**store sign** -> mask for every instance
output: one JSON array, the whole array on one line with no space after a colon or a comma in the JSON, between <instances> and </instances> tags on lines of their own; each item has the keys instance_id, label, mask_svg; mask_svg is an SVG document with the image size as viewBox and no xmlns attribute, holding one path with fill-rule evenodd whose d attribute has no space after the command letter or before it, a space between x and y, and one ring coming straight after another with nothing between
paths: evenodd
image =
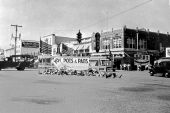
<instances>
[{"instance_id":1,"label":"store sign","mask_svg":"<svg viewBox=\"0 0 170 113\"><path fill-rule=\"evenodd\" d=\"M134 65L149 65L150 63L150 55L138 54L134 54L134 59L135 57L134 61Z\"/></svg>"},{"instance_id":2,"label":"store sign","mask_svg":"<svg viewBox=\"0 0 170 113\"><path fill-rule=\"evenodd\" d=\"M22 42L22 47L27 48L39 48L39 43L37 42Z\"/></svg>"},{"instance_id":3,"label":"store sign","mask_svg":"<svg viewBox=\"0 0 170 113\"><path fill-rule=\"evenodd\" d=\"M170 57L170 48L166 48L166 57Z\"/></svg>"}]
</instances>

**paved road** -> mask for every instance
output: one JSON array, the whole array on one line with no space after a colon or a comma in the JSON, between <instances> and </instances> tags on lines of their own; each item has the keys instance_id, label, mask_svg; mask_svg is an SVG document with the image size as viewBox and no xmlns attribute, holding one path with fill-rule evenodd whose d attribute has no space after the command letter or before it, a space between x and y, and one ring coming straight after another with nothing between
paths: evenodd
<instances>
[{"instance_id":1,"label":"paved road","mask_svg":"<svg viewBox=\"0 0 170 113\"><path fill-rule=\"evenodd\" d=\"M138 71L121 71L117 72L119 75L122 74L122 78L114 78L107 79L98 77L80 76L42 76L38 75L36 70L17 71L13 70L2 70L0 73L0 113L170 113L170 78L156 77L150 77L147 71L136 72Z\"/></svg>"}]
</instances>

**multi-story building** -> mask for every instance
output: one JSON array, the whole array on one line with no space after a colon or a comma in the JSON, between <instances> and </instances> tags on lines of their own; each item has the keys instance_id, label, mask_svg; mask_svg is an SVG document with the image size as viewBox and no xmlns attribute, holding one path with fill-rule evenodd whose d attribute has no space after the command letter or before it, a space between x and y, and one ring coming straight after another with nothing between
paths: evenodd
<instances>
[{"instance_id":1,"label":"multi-story building","mask_svg":"<svg viewBox=\"0 0 170 113\"><path fill-rule=\"evenodd\" d=\"M101 32L100 35L100 49L99 53L96 53L95 48L95 32L92 36L92 53L90 53L94 56L107 56L109 53L110 50L114 57L114 61L118 69L121 63L122 64L127 63L132 65L132 66L141 64L145 65L149 63L153 63L153 62L156 58L165 56L165 49L166 47L170 47L170 37L169 33L165 34L159 32L152 32L148 30L142 29L137 29L139 28L133 29L127 28L125 25L122 29L114 30L107 32Z\"/></svg>"},{"instance_id":2,"label":"multi-story building","mask_svg":"<svg viewBox=\"0 0 170 113\"><path fill-rule=\"evenodd\" d=\"M91 39L93 38L89 37L85 37L87 38L82 38L82 39L81 43L79 43L76 41L74 45L74 54L72 55L77 56L90 56L92 52L92 47L91 49L92 45L91 42L92 44L92 40Z\"/></svg>"},{"instance_id":3,"label":"multi-story building","mask_svg":"<svg viewBox=\"0 0 170 113\"><path fill-rule=\"evenodd\" d=\"M56 55L57 55L61 54L65 51L61 48L65 47L63 43L66 42L70 44L71 46L72 42L76 39L72 38L60 36L56 36L55 34L51 34L46 36L41 37L40 44L40 50L41 54Z\"/></svg>"},{"instance_id":4,"label":"multi-story building","mask_svg":"<svg viewBox=\"0 0 170 113\"><path fill-rule=\"evenodd\" d=\"M83 38L80 44L77 42L76 38L72 38L57 36L54 34L42 37L41 40L41 52L45 54L56 55L62 55L83 56L106 56L106 59L110 52L111 52L113 56L114 63L118 69L121 63L122 64L130 64L131 66L144 65L152 64L156 58L162 57L165 56L165 49L170 46L170 37L169 33L163 34L165 33L156 32L152 32L148 30L135 28L137 29L134 29L128 28L125 26L120 29L114 30L107 32L101 32L100 35L100 49L98 53L97 54L95 49L96 47L95 33L93 33L91 37Z\"/></svg>"},{"instance_id":5,"label":"multi-story building","mask_svg":"<svg viewBox=\"0 0 170 113\"><path fill-rule=\"evenodd\" d=\"M67 37L57 36L54 34L50 34L52 35L48 35L41 38L40 45L40 50L42 54L58 55L62 55L77 56L90 56L91 50L91 37L83 38L81 42L82 43L78 43L76 39L77 38L71 38Z\"/></svg>"}]
</instances>

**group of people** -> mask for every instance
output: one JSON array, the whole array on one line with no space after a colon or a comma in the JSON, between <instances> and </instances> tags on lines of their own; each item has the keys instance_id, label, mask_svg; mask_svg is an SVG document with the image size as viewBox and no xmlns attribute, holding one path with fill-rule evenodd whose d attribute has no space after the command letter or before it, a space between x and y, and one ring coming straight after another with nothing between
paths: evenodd
<instances>
[{"instance_id":1,"label":"group of people","mask_svg":"<svg viewBox=\"0 0 170 113\"><path fill-rule=\"evenodd\" d=\"M131 70L131 65L129 64L120 64L120 70L124 70L129 71Z\"/></svg>"}]
</instances>

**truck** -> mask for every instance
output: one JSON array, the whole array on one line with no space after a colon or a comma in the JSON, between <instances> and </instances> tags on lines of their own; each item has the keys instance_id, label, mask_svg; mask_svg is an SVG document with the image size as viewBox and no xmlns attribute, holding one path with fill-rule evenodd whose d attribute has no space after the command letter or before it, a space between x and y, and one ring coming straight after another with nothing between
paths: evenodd
<instances>
[{"instance_id":1,"label":"truck","mask_svg":"<svg viewBox=\"0 0 170 113\"><path fill-rule=\"evenodd\" d=\"M104 72L111 71L115 71L115 69L114 69L111 61L104 56L91 56L89 60L90 64L90 67L100 71L106 71Z\"/></svg>"},{"instance_id":2,"label":"truck","mask_svg":"<svg viewBox=\"0 0 170 113\"><path fill-rule=\"evenodd\" d=\"M23 70L27 67L32 67L33 65L33 61L27 60L31 58L31 56L29 55L13 55L9 57L4 59L3 61L0 61L0 71L1 69L12 68L16 68L18 70Z\"/></svg>"}]
</instances>

